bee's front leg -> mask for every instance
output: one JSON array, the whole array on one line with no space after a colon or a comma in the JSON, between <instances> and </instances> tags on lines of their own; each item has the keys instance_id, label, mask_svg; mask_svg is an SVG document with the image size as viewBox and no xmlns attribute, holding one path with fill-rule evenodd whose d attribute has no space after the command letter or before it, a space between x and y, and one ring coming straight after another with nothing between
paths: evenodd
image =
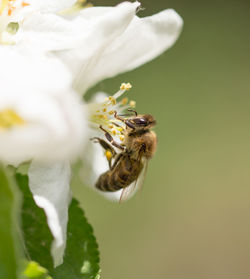
<instances>
[{"instance_id":1,"label":"bee's front leg","mask_svg":"<svg viewBox=\"0 0 250 279\"><path fill-rule=\"evenodd\" d=\"M100 125L100 129L104 131L105 132L105 136L108 141L114 146L118 148L123 151L125 150L125 147L120 144L114 140L110 133L106 130Z\"/></svg>"},{"instance_id":2,"label":"bee's front leg","mask_svg":"<svg viewBox=\"0 0 250 279\"><path fill-rule=\"evenodd\" d=\"M100 138L96 137L94 137L89 140L93 140L93 141L98 143L103 147L105 151L105 155L107 159L109 164L109 168L111 169L111 165L112 157L113 159L116 155L117 154L114 148L108 143L104 140Z\"/></svg>"}]
</instances>

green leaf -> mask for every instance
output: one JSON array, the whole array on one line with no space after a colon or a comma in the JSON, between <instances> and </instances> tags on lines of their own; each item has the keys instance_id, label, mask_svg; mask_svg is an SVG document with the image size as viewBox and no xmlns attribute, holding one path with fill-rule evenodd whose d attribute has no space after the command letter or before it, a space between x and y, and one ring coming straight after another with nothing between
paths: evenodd
<instances>
[{"instance_id":1,"label":"green leaf","mask_svg":"<svg viewBox=\"0 0 250 279\"><path fill-rule=\"evenodd\" d=\"M28 184L28 177L18 173L16 176L16 180L23 194L22 217L22 227L23 237L25 244L25 249L26 257L30 260L37 262L42 266L49 270L53 268L53 262L52 258L50 254L50 250L53 238L47 224L47 220L45 214L43 210L37 206L29 189Z\"/></svg>"},{"instance_id":2,"label":"green leaf","mask_svg":"<svg viewBox=\"0 0 250 279\"><path fill-rule=\"evenodd\" d=\"M43 267L42 267L37 263L33 261L30 262L29 261L23 273L24 279L51 279L53 278L49 276L47 269L46 269Z\"/></svg>"},{"instance_id":3,"label":"green leaf","mask_svg":"<svg viewBox=\"0 0 250 279\"><path fill-rule=\"evenodd\" d=\"M98 247L96 240L93 234L93 229L88 223L83 211L79 206L78 202L74 199L73 199L69 209L69 218L67 238L67 244L63 264L58 267L53 271L51 273L54 279L96 279L100 278L99 256Z\"/></svg>"},{"instance_id":4,"label":"green leaf","mask_svg":"<svg viewBox=\"0 0 250 279\"><path fill-rule=\"evenodd\" d=\"M17 215L17 209L19 205L19 194L16 189L13 181L8 173L1 165L0 168L0 279L14 279L19 277L17 276L18 270L18 252L19 248L17 238L17 222L18 224Z\"/></svg>"},{"instance_id":5,"label":"green leaf","mask_svg":"<svg viewBox=\"0 0 250 279\"><path fill-rule=\"evenodd\" d=\"M50 254L50 248L53 239L46 222L46 218L43 210L36 206L28 186L28 177L17 173L16 179L22 192L23 192L24 199L22 211L22 224L23 236L25 241L27 258L40 264L48 270L54 279L99 279L100 277L99 257L98 246L94 237L92 228L88 223L83 211L79 206L78 202L74 198L69 208L69 221L67 231L67 242L63 264L54 269L52 258Z\"/></svg>"}]
</instances>

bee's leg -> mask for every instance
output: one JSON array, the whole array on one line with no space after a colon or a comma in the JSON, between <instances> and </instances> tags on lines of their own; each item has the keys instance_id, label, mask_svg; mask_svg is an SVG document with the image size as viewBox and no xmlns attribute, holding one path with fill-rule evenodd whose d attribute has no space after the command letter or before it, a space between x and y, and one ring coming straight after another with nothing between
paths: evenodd
<instances>
[{"instance_id":1,"label":"bee's leg","mask_svg":"<svg viewBox=\"0 0 250 279\"><path fill-rule=\"evenodd\" d=\"M129 111L134 113L136 117L138 115L137 111L136 111L132 109L126 109Z\"/></svg>"},{"instance_id":2,"label":"bee's leg","mask_svg":"<svg viewBox=\"0 0 250 279\"><path fill-rule=\"evenodd\" d=\"M116 154L116 152L114 148L108 143L104 140L100 138L96 137L90 139L93 140L95 142L99 143L105 150L105 155L107 159L109 164L109 168L111 169L111 163L112 159Z\"/></svg>"},{"instance_id":3,"label":"bee's leg","mask_svg":"<svg viewBox=\"0 0 250 279\"><path fill-rule=\"evenodd\" d=\"M127 126L132 129L135 129L135 126L128 120L118 115L117 116L117 111L114 112L114 117L119 120L125 123L126 125Z\"/></svg>"},{"instance_id":4,"label":"bee's leg","mask_svg":"<svg viewBox=\"0 0 250 279\"><path fill-rule=\"evenodd\" d=\"M100 124L100 129L104 131L105 132L105 136L110 143L114 146L122 150L126 149L124 148L125 147L115 141L108 131L106 131Z\"/></svg>"}]
</instances>

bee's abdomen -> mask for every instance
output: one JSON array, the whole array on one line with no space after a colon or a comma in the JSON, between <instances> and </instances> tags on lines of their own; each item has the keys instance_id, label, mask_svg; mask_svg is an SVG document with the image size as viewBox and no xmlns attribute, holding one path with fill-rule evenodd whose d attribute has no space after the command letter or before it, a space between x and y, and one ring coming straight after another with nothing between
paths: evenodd
<instances>
[{"instance_id":1,"label":"bee's abdomen","mask_svg":"<svg viewBox=\"0 0 250 279\"><path fill-rule=\"evenodd\" d=\"M96 188L102 191L108 191L110 192L117 191L122 188L121 186L116 183L114 185L113 180L114 173L112 171L108 171L104 173L99 177L99 178L96 184Z\"/></svg>"},{"instance_id":2,"label":"bee's abdomen","mask_svg":"<svg viewBox=\"0 0 250 279\"><path fill-rule=\"evenodd\" d=\"M117 191L128 186L134 181L135 181L139 174L142 168L142 166L140 162L134 161L127 157L124 158L124 159L120 161L114 170L111 170L104 173L100 176L96 184L96 186L99 190L112 192Z\"/></svg>"}]
</instances>

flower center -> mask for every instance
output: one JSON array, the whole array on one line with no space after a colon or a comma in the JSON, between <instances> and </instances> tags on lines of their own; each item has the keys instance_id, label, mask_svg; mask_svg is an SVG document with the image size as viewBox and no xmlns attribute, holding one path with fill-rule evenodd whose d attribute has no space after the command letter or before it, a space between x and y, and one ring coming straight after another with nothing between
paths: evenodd
<instances>
[{"instance_id":1,"label":"flower center","mask_svg":"<svg viewBox=\"0 0 250 279\"><path fill-rule=\"evenodd\" d=\"M15 34L17 31L19 26L17 22L15 21L14 17L18 12L21 8L28 6L30 5L26 2L18 0L0 0L0 44L8 44L13 43L9 40L8 36L11 34Z\"/></svg>"},{"instance_id":2,"label":"flower center","mask_svg":"<svg viewBox=\"0 0 250 279\"><path fill-rule=\"evenodd\" d=\"M16 126L20 126L25 125L25 122L14 110L10 109L5 109L1 111L0 112L0 130L4 129L4 130L12 128Z\"/></svg>"},{"instance_id":3,"label":"flower center","mask_svg":"<svg viewBox=\"0 0 250 279\"><path fill-rule=\"evenodd\" d=\"M120 85L120 90L112 96L106 97L103 102L97 103L93 103L89 104L90 118L91 123L93 128L99 129L100 124L107 130L115 136L119 137L122 142L124 138L122 131L125 129L124 123L114 117L115 110L119 114L125 110L129 108L134 108L136 104L134 100L129 102L128 98L124 98L118 102L117 99L121 97L124 93L132 88L131 83L124 83Z\"/></svg>"}]
</instances>

